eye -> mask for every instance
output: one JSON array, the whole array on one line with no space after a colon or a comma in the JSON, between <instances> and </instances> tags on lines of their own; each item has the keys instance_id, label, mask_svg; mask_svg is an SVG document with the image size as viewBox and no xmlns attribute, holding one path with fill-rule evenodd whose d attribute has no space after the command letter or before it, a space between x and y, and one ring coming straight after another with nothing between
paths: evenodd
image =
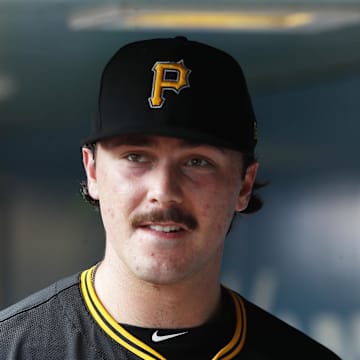
<instances>
[{"instance_id":1,"label":"eye","mask_svg":"<svg viewBox=\"0 0 360 360\"><path fill-rule=\"evenodd\" d=\"M186 166L197 167L207 167L211 165L209 161L203 158L192 158L186 161Z\"/></svg>"},{"instance_id":2,"label":"eye","mask_svg":"<svg viewBox=\"0 0 360 360\"><path fill-rule=\"evenodd\" d=\"M149 161L149 160L145 155L136 153L129 153L131 154L127 154L125 158L129 161L131 162L140 163L144 163Z\"/></svg>"}]
</instances>

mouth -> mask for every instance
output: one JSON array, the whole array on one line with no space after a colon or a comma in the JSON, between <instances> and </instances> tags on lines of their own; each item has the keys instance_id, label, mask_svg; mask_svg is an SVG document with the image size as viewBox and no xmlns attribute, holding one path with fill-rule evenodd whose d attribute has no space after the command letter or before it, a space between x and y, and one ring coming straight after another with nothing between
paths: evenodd
<instances>
[{"instance_id":1,"label":"mouth","mask_svg":"<svg viewBox=\"0 0 360 360\"><path fill-rule=\"evenodd\" d=\"M167 233L171 233L178 232L182 230L182 228L177 226L167 226L153 225L149 227L149 228L153 230Z\"/></svg>"},{"instance_id":2,"label":"mouth","mask_svg":"<svg viewBox=\"0 0 360 360\"><path fill-rule=\"evenodd\" d=\"M155 224L145 224L140 227L142 228L149 229L157 232L168 233L176 233L188 230L184 226L180 225L173 225Z\"/></svg>"}]
</instances>

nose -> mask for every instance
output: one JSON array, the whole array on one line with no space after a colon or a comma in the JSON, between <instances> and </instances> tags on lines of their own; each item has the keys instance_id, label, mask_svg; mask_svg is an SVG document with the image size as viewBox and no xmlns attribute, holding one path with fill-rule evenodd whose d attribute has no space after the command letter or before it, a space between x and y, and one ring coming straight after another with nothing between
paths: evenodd
<instances>
[{"instance_id":1,"label":"nose","mask_svg":"<svg viewBox=\"0 0 360 360\"><path fill-rule=\"evenodd\" d=\"M148 191L147 195L148 199L151 203L161 205L178 204L182 203L183 199L183 192L181 184L181 175L176 166L168 163L158 163L152 170L149 178L148 179Z\"/></svg>"}]
</instances>

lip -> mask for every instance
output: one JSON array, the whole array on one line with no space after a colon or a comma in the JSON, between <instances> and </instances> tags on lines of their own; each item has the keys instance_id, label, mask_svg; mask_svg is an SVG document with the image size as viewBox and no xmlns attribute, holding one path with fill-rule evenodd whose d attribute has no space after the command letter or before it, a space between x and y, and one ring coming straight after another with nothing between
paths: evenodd
<instances>
[{"instance_id":1,"label":"lip","mask_svg":"<svg viewBox=\"0 0 360 360\"><path fill-rule=\"evenodd\" d=\"M190 229L185 225L180 223L170 222L145 222L139 225L140 228L147 229L154 231L168 233L176 233L184 231L190 231Z\"/></svg>"},{"instance_id":2,"label":"lip","mask_svg":"<svg viewBox=\"0 0 360 360\"><path fill-rule=\"evenodd\" d=\"M146 223L138 227L138 231L142 232L145 237L146 238L158 241L162 239L166 241L167 244L169 240L178 240L183 239L185 235L190 234L186 227L182 224L174 223ZM168 231L173 229L177 229L177 231Z\"/></svg>"}]
</instances>

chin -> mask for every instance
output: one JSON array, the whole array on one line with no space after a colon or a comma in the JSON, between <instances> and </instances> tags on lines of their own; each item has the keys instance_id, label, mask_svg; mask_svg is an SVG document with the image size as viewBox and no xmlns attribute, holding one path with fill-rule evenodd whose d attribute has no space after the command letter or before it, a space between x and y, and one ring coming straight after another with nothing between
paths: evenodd
<instances>
[{"instance_id":1,"label":"chin","mask_svg":"<svg viewBox=\"0 0 360 360\"><path fill-rule=\"evenodd\" d=\"M186 277L187 271L184 269L182 269L177 266L162 263L160 264L153 264L145 266L137 265L135 272L135 276L145 282L150 283L156 285L172 285L182 282Z\"/></svg>"}]
</instances>

